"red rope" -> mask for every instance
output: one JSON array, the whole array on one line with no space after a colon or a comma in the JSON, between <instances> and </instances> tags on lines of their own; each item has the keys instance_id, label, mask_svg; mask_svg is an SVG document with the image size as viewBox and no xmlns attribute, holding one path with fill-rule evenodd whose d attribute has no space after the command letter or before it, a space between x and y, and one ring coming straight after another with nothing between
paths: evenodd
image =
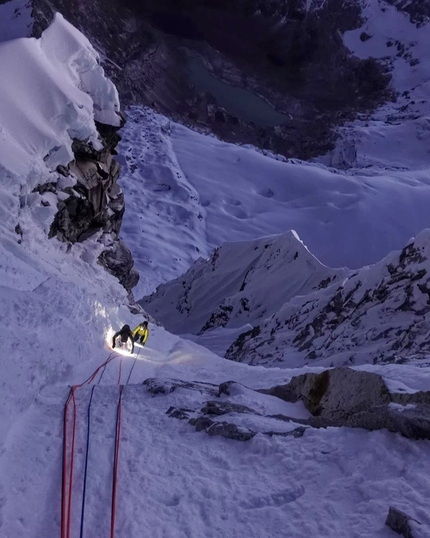
<instances>
[{"instance_id":1,"label":"red rope","mask_svg":"<svg viewBox=\"0 0 430 538\"><path fill-rule=\"evenodd\" d=\"M67 516L66 512L67 502L67 416L68 406L70 401L72 397L72 388L66 402L64 410L63 423L63 458L62 481L62 497L61 520L61 538L66 538L67 530Z\"/></svg>"},{"instance_id":2,"label":"red rope","mask_svg":"<svg viewBox=\"0 0 430 538\"><path fill-rule=\"evenodd\" d=\"M61 538L71 538L71 520L74 460L76 433L77 409L75 395L76 389L93 382L99 371L116 357L113 353L105 362L98 367L88 380L78 385L72 386L64 408L63 425L63 458L62 481L61 531ZM114 538L117 489L119 453L121 428L122 398L123 386L120 385L119 397L117 411L113 477L112 496L111 529L111 538ZM68 430L68 421L69 407L72 402L73 408L71 435L70 466L67 452L69 435ZM122 372L122 358L119 367L118 385L120 384Z\"/></svg>"},{"instance_id":3,"label":"red rope","mask_svg":"<svg viewBox=\"0 0 430 538\"><path fill-rule=\"evenodd\" d=\"M79 387L80 387L84 385L85 384L90 384L95 378L100 370L105 366L116 357L115 356L114 354L111 354L111 356L95 370L93 374L84 382L79 385L76 386Z\"/></svg>"},{"instance_id":4,"label":"red rope","mask_svg":"<svg viewBox=\"0 0 430 538\"><path fill-rule=\"evenodd\" d=\"M114 538L115 532L116 503L117 497L117 484L119 461L119 450L120 446L121 426L122 402L123 385L120 386L117 415L116 432L113 475L112 496L111 524L110 538Z\"/></svg>"},{"instance_id":5,"label":"red rope","mask_svg":"<svg viewBox=\"0 0 430 538\"><path fill-rule=\"evenodd\" d=\"M61 534L62 538L70 538L71 534L71 518L72 496L74 462L74 454L76 431L76 421L77 415L75 395L76 386L72 387L67 401L65 407L63 428L64 430L63 455L63 473L62 496L62 530ZM68 469L67 447L68 443L67 427L68 413L70 402L72 402L73 406L72 433L70 460L70 468ZM67 486L67 473L68 475L68 489Z\"/></svg>"}]
</instances>

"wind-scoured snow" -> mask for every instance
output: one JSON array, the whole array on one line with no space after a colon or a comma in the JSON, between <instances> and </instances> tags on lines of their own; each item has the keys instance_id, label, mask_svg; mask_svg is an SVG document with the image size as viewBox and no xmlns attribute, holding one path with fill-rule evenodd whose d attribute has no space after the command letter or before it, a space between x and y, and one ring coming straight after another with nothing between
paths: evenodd
<instances>
[{"instance_id":1,"label":"wind-scoured snow","mask_svg":"<svg viewBox=\"0 0 430 538\"><path fill-rule=\"evenodd\" d=\"M98 61L98 56L88 40L58 14L53 23L43 34L40 39L24 38L0 43L0 72L9 74L0 79L0 159L2 176L12 176L14 182L19 183L19 178L25 178L25 182L31 189L39 182L40 175L47 167L52 170L73 160L72 139L89 140L97 150L101 147L94 121L116 125L120 125L118 95L115 87L104 75Z\"/></svg>"}]
</instances>

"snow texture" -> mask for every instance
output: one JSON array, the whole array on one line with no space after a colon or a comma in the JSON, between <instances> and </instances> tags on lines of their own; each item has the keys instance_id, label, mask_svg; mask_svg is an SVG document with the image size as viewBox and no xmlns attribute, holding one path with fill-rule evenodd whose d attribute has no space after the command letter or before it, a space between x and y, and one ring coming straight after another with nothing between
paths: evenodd
<instances>
[{"instance_id":1,"label":"snow texture","mask_svg":"<svg viewBox=\"0 0 430 538\"><path fill-rule=\"evenodd\" d=\"M0 80L0 172L3 184L7 179L17 184L22 177L30 190L38 183L41 175L46 169L55 170L58 165L65 165L73 159L72 142L74 138L91 142L96 150L101 148L94 120L113 125L120 125L118 95L115 87L104 75L103 70L98 63L98 56L88 40L58 14L53 23L43 34L40 39L24 38L0 43L0 72L9 74Z\"/></svg>"},{"instance_id":2,"label":"snow texture","mask_svg":"<svg viewBox=\"0 0 430 538\"><path fill-rule=\"evenodd\" d=\"M371 169L351 174L299 161L284 162L264 155L252 148L235 146L191 131L145 109L134 107L128 111L130 120L123 131L120 162L124 167L121 183L129 210L125 216L121 235L131 250L142 279L136 290L136 297L150 294L158 284L179 276L199 257L209 258L213 249L228 241L246 241L294 230L312 253L326 266L358 268L376 262L393 250L399 249L421 230L430 226L430 168L404 171L382 171Z\"/></svg>"}]
</instances>

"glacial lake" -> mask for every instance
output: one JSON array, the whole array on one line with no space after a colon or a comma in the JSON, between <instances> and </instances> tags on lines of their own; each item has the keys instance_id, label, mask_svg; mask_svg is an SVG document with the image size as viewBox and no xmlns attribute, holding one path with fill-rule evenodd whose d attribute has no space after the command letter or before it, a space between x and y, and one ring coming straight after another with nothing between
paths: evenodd
<instances>
[{"instance_id":1,"label":"glacial lake","mask_svg":"<svg viewBox=\"0 0 430 538\"><path fill-rule=\"evenodd\" d=\"M272 127L285 123L288 119L286 115L279 112L273 108L263 99L248 90L230 85L214 77L199 58L191 57L188 62L189 82L196 87L197 92L210 92L215 98L218 105L224 108L230 113L236 116L246 122L252 122L261 127Z\"/></svg>"}]
</instances>

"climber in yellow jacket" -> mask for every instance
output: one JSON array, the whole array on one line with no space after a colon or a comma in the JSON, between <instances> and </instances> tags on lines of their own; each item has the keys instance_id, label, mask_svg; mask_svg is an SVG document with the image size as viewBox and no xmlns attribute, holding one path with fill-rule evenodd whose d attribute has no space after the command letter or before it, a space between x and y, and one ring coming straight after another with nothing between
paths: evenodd
<instances>
[{"instance_id":1,"label":"climber in yellow jacket","mask_svg":"<svg viewBox=\"0 0 430 538\"><path fill-rule=\"evenodd\" d=\"M141 323L132 331L133 338L135 342L139 340L140 344L145 345L146 342L148 338L149 332L148 327L148 323L149 322L145 321Z\"/></svg>"}]
</instances>

